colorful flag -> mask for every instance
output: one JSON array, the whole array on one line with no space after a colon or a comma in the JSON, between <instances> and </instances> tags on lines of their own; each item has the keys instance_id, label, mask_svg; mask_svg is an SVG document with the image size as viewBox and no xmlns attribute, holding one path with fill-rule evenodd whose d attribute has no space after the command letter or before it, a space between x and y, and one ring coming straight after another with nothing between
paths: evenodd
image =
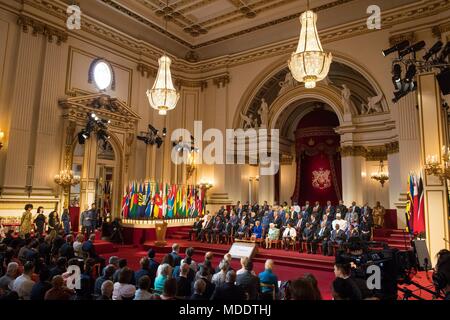
<instances>
[{"instance_id":1,"label":"colorful flag","mask_svg":"<svg viewBox=\"0 0 450 320\"><path fill-rule=\"evenodd\" d=\"M147 186L147 187L145 207L145 216L146 218L150 218L152 210L152 203L151 188L151 184L149 180Z\"/></svg>"},{"instance_id":2,"label":"colorful flag","mask_svg":"<svg viewBox=\"0 0 450 320\"><path fill-rule=\"evenodd\" d=\"M167 204L167 217L169 218L173 218L174 216L175 206L176 185L174 183L170 188L168 194L167 199L168 197Z\"/></svg>"},{"instance_id":3,"label":"colorful flag","mask_svg":"<svg viewBox=\"0 0 450 320\"><path fill-rule=\"evenodd\" d=\"M159 185L160 184L156 183L155 188L155 192L153 198L153 212L152 214L153 218L159 218L160 212L158 211L162 210L160 207L160 203L161 205L162 201L160 197Z\"/></svg>"},{"instance_id":4,"label":"colorful flag","mask_svg":"<svg viewBox=\"0 0 450 320\"><path fill-rule=\"evenodd\" d=\"M130 218L135 219L137 216L138 206L138 202L137 185L135 184L133 184L133 190L131 198L130 211L130 215L129 213Z\"/></svg>"},{"instance_id":5,"label":"colorful flag","mask_svg":"<svg viewBox=\"0 0 450 320\"><path fill-rule=\"evenodd\" d=\"M145 184L143 188L143 186L141 182L139 186L138 199L138 208L137 217L140 218L144 218L145 216L145 201L144 197L145 189Z\"/></svg>"},{"instance_id":6,"label":"colorful flag","mask_svg":"<svg viewBox=\"0 0 450 320\"><path fill-rule=\"evenodd\" d=\"M182 204L181 201L181 187L175 185L176 190L177 188L175 203L174 212L174 216L176 217L180 217L180 212Z\"/></svg>"},{"instance_id":7,"label":"colorful flag","mask_svg":"<svg viewBox=\"0 0 450 320\"><path fill-rule=\"evenodd\" d=\"M182 199L181 213L181 217L187 217L187 208L186 210L187 202L187 197L186 186L183 186Z\"/></svg>"},{"instance_id":8,"label":"colorful flag","mask_svg":"<svg viewBox=\"0 0 450 320\"><path fill-rule=\"evenodd\" d=\"M414 234L417 234L418 232L416 228L417 228L417 221L416 221L418 210L419 212L419 203L418 184L417 178L414 174L413 179L413 193L412 197L413 201L413 208L411 216L413 217L412 222L412 227Z\"/></svg>"},{"instance_id":9,"label":"colorful flag","mask_svg":"<svg viewBox=\"0 0 450 320\"><path fill-rule=\"evenodd\" d=\"M413 183L412 176L411 173L408 179L408 184L407 201L405 210L407 229L407 230L411 235L413 232L413 227L412 222L413 216L412 212L413 208L413 201L412 196L414 192L413 187Z\"/></svg>"},{"instance_id":10,"label":"colorful flag","mask_svg":"<svg viewBox=\"0 0 450 320\"><path fill-rule=\"evenodd\" d=\"M122 215L123 219L127 219L128 218L129 204L129 189L127 188L126 187L125 192L122 202Z\"/></svg>"},{"instance_id":11,"label":"colorful flag","mask_svg":"<svg viewBox=\"0 0 450 320\"><path fill-rule=\"evenodd\" d=\"M417 192L418 190L417 198L418 196L418 203L417 214L415 211L414 222L414 232L417 234L424 233L425 231L425 226L424 205L424 190L422 177L420 176L419 178Z\"/></svg>"}]
</instances>

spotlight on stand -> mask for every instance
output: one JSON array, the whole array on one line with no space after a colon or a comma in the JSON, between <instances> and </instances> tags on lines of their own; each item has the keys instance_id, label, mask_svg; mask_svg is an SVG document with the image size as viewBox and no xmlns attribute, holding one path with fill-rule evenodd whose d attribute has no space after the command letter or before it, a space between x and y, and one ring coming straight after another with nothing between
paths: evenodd
<instances>
[{"instance_id":1,"label":"spotlight on stand","mask_svg":"<svg viewBox=\"0 0 450 320\"><path fill-rule=\"evenodd\" d=\"M404 40L388 49L382 51L383 56L387 56L392 53L398 51L400 51L404 49L410 45L410 43L408 40Z\"/></svg>"},{"instance_id":2,"label":"spotlight on stand","mask_svg":"<svg viewBox=\"0 0 450 320\"><path fill-rule=\"evenodd\" d=\"M420 41L399 52L399 57L402 58L407 55L411 53L415 53L418 51L419 51L425 47L425 41Z\"/></svg>"},{"instance_id":3,"label":"spotlight on stand","mask_svg":"<svg viewBox=\"0 0 450 320\"><path fill-rule=\"evenodd\" d=\"M423 57L424 60L427 61L434 55L438 53L442 48L443 44L441 41L437 41L428 51Z\"/></svg>"},{"instance_id":4,"label":"spotlight on stand","mask_svg":"<svg viewBox=\"0 0 450 320\"><path fill-rule=\"evenodd\" d=\"M85 128L81 130L78 134L78 140L79 144L85 144L86 140L90 138L92 132L96 132L98 140L103 140L105 143L110 137L108 133L108 124L110 124L110 120L101 119L94 113L87 114L88 121Z\"/></svg>"},{"instance_id":5,"label":"spotlight on stand","mask_svg":"<svg viewBox=\"0 0 450 320\"><path fill-rule=\"evenodd\" d=\"M163 138L161 137L166 137L167 132L167 128L163 128L163 132L162 136L159 136L159 130L158 130L150 124L148 126L148 131L146 132L141 132L141 136L137 136L137 139L144 142L145 144L150 145L157 145L157 148L160 148L163 142Z\"/></svg>"},{"instance_id":6,"label":"spotlight on stand","mask_svg":"<svg viewBox=\"0 0 450 320\"><path fill-rule=\"evenodd\" d=\"M400 90L402 86L401 79L402 69L400 64L397 63L393 65L392 75L392 81L396 90Z\"/></svg>"}]
</instances>

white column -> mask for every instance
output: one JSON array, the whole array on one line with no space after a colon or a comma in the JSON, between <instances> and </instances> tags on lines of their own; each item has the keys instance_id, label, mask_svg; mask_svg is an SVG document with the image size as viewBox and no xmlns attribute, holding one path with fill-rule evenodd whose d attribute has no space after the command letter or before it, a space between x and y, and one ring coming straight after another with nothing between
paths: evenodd
<instances>
[{"instance_id":1,"label":"white column","mask_svg":"<svg viewBox=\"0 0 450 320\"><path fill-rule=\"evenodd\" d=\"M365 172L365 160L363 156L361 147L348 147L343 147L343 150L341 154L342 178L342 192L344 203L349 206L354 200L358 204L362 204L364 200L363 197L363 187L364 183L362 173Z\"/></svg>"},{"instance_id":2,"label":"white column","mask_svg":"<svg viewBox=\"0 0 450 320\"><path fill-rule=\"evenodd\" d=\"M258 202L262 204L265 200L266 201L270 204L274 204L274 183L275 175L261 175L261 170L262 168L260 164L259 169L259 181L258 198Z\"/></svg>"}]
</instances>

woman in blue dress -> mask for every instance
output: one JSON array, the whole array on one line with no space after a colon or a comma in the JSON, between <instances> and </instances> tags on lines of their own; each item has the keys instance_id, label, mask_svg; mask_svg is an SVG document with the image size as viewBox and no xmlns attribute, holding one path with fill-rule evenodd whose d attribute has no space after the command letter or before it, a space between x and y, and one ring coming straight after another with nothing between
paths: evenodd
<instances>
[{"instance_id":1,"label":"woman in blue dress","mask_svg":"<svg viewBox=\"0 0 450 320\"><path fill-rule=\"evenodd\" d=\"M63 213L61 217L61 220L63 225L64 231L66 235L70 233L71 229L70 216L69 211L68 209L64 209Z\"/></svg>"}]
</instances>

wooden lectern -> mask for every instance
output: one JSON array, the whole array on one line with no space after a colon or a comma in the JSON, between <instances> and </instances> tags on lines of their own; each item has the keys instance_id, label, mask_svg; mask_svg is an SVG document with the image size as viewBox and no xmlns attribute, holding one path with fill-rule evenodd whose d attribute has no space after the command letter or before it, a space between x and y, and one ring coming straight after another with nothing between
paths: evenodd
<instances>
[{"instance_id":1,"label":"wooden lectern","mask_svg":"<svg viewBox=\"0 0 450 320\"><path fill-rule=\"evenodd\" d=\"M167 243L165 240L167 228L167 222L163 221L156 221L155 224L156 237L155 246L159 246L162 247L166 245Z\"/></svg>"}]
</instances>

